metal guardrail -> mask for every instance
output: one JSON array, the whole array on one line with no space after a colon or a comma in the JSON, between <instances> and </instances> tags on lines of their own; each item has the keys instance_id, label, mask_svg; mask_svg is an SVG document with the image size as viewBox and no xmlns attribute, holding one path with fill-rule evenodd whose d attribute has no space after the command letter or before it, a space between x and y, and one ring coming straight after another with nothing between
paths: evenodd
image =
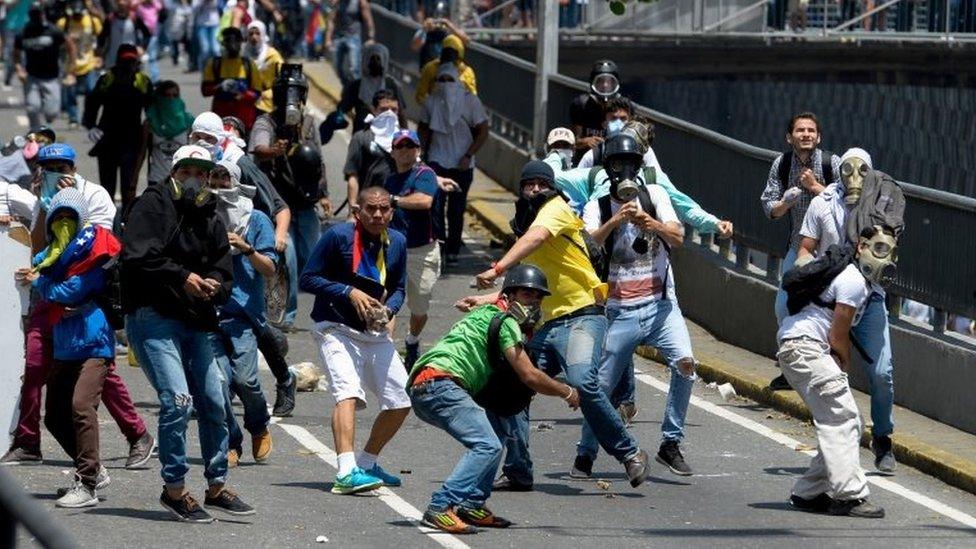
<instances>
[{"instance_id":1,"label":"metal guardrail","mask_svg":"<svg viewBox=\"0 0 976 549\"><path fill-rule=\"evenodd\" d=\"M50 549L74 549L78 547L69 532L50 517L49 513L32 497L25 493L10 474L0 469L0 547L16 547L16 528L18 524L24 526L33 537L35 542L41 546Z\"/></svg>"},{"instance_id":2,"label":"metal guardrail","mask_svg":"<svg viewBox=\"0 0 976 549\"><path fill-rule=\"evenodd\" d=\"M638 109L656 122L655 152L674 182L710 212L735 222L736 266L745 269L751 265L750 249L770 258L760 266L770 281L779 280L779 260L784 254L789 232L789 220L767 220L759 202L772 162L779 152L754 146L643 106ZM906 230L899 242L900 256L898 275L888 293L929 304L936 309L935 331L944 331L946 312L976 318L976 200L907 183L901 183L906 196ZM476 71L479 96L493 117L493 130L529 151L535 150L531 141L532 110L535 69L534 64L475 42L469 46L465 59ZM416 65L416 55L405 46L417 27L417 23L378 7L374 11L378 38L391 48L391 61L407 72ZM586 83L557 74L550 79L548 114L549 127L569 124L568 107L573 98L588 89Z\"/></svg>"}]
</instances>

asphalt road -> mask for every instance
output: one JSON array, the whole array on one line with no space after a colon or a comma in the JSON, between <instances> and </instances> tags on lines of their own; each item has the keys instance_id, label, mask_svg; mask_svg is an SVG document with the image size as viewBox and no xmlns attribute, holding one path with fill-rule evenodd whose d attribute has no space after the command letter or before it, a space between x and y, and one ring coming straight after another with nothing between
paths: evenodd
<instances>
[{"instance_id":1,"label":"asphalt road","mask_svg":"<svg viewBox=\"0 0 976 549\"><path fill-rule=\"evenodd\" d=\"M887 508L886 519L868 520L811 515L791 510L786 503L794 477L807 467L809 447L816 444L811 427L745 399L722 400L715 390L697 383L683 451L697 475L677 478L655 462L650 480L636 490L629 487L621 466L602 455L594 471L610 485L568 480L582 417L555 399L540 397L533 403L531 441L537 476L534 493L492 495L490 508L517 523L508 530L483 532L474 536L454 537L418 529L417 520L431 493L452 469L462 449L452 439L411 416L381 458L382 465L405 480L401 488L352 497L328 493L336 473L329 422L333 402L326 392L300 393L295 415L273 425L274 452L268 463L256 466L247 454L239 468L231 471L229 484L258 510L254 517L225 518L206 526L175 523L158 503L161 482L156 461L143 472L123 469L127 445L110 417L102 412L101 455L113 479L97 507L84 510L55 509L55 488L69 485L71 465L49 434L43 434L44 465L9 468L21 483L83 547L283 547L315 545L318 536L326 536L324 544L345 547L553 547L683 546L746 547L763 546L964 547L976 546L976 498L908 468L901 468L895 477L870 476L873 501ZM425 348L461 316L450 304L467 293L472 274L481 271L498 251L487 246L487 238L472 224L461 266L444 274L435 290ZM633 432L651 454L658 448L668 374L658 365L640 358L639 413ZM159 405L142 372L123 363L119 368L144 419L155 429ZM18 85L0 93L0 125L4 138L27 128ZM318 361L307 315L312 298L302 295L298 325L303 329L292 336L290 362ZM199 112L207 105L199 95L197 75L185 75L166 64L162 76L179 80L190 111ZM339 173L344 152L343 136L338 136L326 147L334 196L344 196ZM189 488L201 498L204 487L198 439L191 425ZM53 125L66 140L87 151L83 131L67 132L64 119ZM358 440L363 441L376 408L371 407L357 417ZM93 161L82 153L78 169L89 178L96 173ZM265 392L273 399L273 378L262 370ZM24 546L32 546L30 534L21 530L18 537ZM872 456L862 450L862 463L870 468Z\"/></svg>"}]
</instances>

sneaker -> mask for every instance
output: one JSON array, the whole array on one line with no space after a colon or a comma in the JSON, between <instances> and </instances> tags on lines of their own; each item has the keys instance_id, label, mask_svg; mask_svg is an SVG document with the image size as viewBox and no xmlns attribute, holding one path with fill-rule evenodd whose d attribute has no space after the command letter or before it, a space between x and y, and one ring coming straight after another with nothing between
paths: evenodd
<instances>
[{"instance_id":1,"label":"sneaker","mask_svg":"<svg viewBox=\"0 0 976 549\"><path fill-rule=\"evenodd\" d=\"M11 447L0 460L0 466L34 464L40 464L43 460L42 455L39 448L32 449L20 447Z\"/></svg>"},{"instance_id":2,"label":"sneaker","mask_svg":"<svg viewBox=\"0 0 976 549\"><path fill-rule=\"evenodd\" d=\"M867 501L865 498L850 500L836 500L829 506L829 512L831 515L856 517L861 518L882 518L886 515L884 509Z\"/></svg>"},{"instance_id":3,"label":"sneaker","mask_svg":"<svg viewBox=\"0 0 976 549\"><path fill-rule=\"evenodd\" d=\"M635 403L627 402L620 404L617 409L621 419L627 427L631 426L638 412L638 410Z\"/></svg>"},{"instance_id":4,"label":"sneaker","mask_svg":"<svg viewBox=\"0 0 976 549\"><path fill-rule=\"evenodd\" d=\"M239 461L241 453L241 450L235 449L229 449L227 457L228 464L228 468L235 468L239 465Z\"/></svg>"},{"instance_id":5,"label":"sneaker","mask_svg":"<svg viewBox=\"0 0 976 549\"><path fill-rule=\"evenodd\" d=\"M506 528L512 525L512 521L503 518L493 514L488 508L483 506L479 508L472 509L459 506L456 511L456 515L463 521L473 526L487 528Z\"/></svg>"},{"instance_id":6,"label":"sneaker","mask_svg":"<svg viewBox=\"0 0 976 549\"><path fill-rule=\"evenodd\" d=\"M792 390L792 387L786 379L782 374L771 380L769 384L769 388L773 391Z\"/></svg>"},{"instance_id":7,"label":"sneaker","mask_svg":"<svg viewBox=\"0 0 976 549\"><path fill-rule=\"evenodd\" d=\"M341 477L337 476L336 481L333 485L331 492L335 494L349 495L372 490L379 488L383 486L383 480L369 474L364 471L359 467L355 467L348 475Z\"/></svg>"},{"instance_id":8,"label":"sneaker","mask_svg":"<svg viewBox=\"0 0 976 549\"><path fill-rule=\"evenodd\" d=\"M107 468L101 464L98 473L96 476L96 481L95 490L101 490L106 488L110 485L111 481ZM57 489L57 495L59 498L69 493L74 488L63 487Z\"/></svg>"},{"instance_id":9,"label":"sneaker","mask_svg":"<svg viewBox=\"0 0 976 549\"><path fill-rule=\"evenodd\" d=\"M649 472L649 457L646 451L640 449L637 454L630 458L624 463L626 472L632 487L637 487L645 481Z\"/></svg>"},{"instance_id":10,"label":"sneaker","mask_svg":"<svg viewBox=\"0 0 976 549\"><path fill-rule=\"evenodd\" d=\"M577 455L570 473L570 477L576 479L589 479L592 475L592 468L594 460L590 457L585 455Z\"/></svg>"},{"instance_id":11,"label":"sneaker","mask_svg":"<svg viewBox=\"0 0 976 549\"><path fill-rule=\"evenodd\" d=\"M667 440L662 443L656 456L656 461L668 467L672 473L682 476L691 476L693 473L692 469L687 464L684 459L677 441Z\"/></svg>"},{"instance_id":12,"label":"sneaker","mask_svg":"<svg viewBox=\"0 0 976 549\"><path fill-rule=\"evenodd\" d=\"M290 377L289 382L283 385L281 384L276 385L276 399L273 408L272 415L279 417L286 417L291 415L295 407L295 397L297 385L296 381L296 377L294 373L290 372Z\"/></svg>"},{"instance_id":13,"label":"sneaker","mask_svg":"<svg viewBox=\"0 0 976 549\"><path fill-rule=\"evenodd\" d=\"M374 466L365 472L369 475L379 479L382 481L384 486L391 487L397 487L401 486L402 482L400 478L387 472L377 464L374 464Z\"/></svg>"},{"instance_id":14,"label":"sneaker","mask_svg":"<svg viewBox=\"0 0 976 549\"><path fill-rule=\"evenodd\" d=\"M493 483L492 491L524 492L533 491L533 484L531 483L526 484L513 479L503 474Z\"/></svg>"},{"instance_id":15,"label":"sneaker","mask_svg":"<svg viewBox=\"0 0 976 549\"><path fill-rule=\"evenodd\" d=\"M273 447L272 438L268 429L266 429L263 433L252 437L252 456L256 462L261 463L268 459L272 451Z\"/></svg>"},{"instance_id":16,"label":"sneaker","mask_svg":"<svg viewBox=\"0 0 976 549\"><path fill-rule=\"evenodd\" d=\"M419 357L419 342L414 343L405 343L406 351L404 360L405 366L408 372L411 371L416 361Z\"/></svg>"},{"instance_id":17,"label":"sneaker","mask_svg":"<svg viewBox=\"0 0 976 549\"><path fill-rule=\"evenodd\" d=\"M255 509L242 501L236 493L227 488L224 488L215 496L206 495L204 505L209 508L214 508L229 514L238 516L251 515L255 514Z\"/></svg>"},{"instance_id":18,"label":"sneaker","mask_svg":"<svg viewBox=\"0 0 976 549\"><path fill-rule=\"evenodd\" d=\"M897 465L892 449L892 442L889 436L882 436L873 439L872 447L875 455L874 465L878 471L887 474L892 474L895 472Z\"/></svg>"},{"instance_id":19,"label":"sneaker","mask_svg":"<svg viewBox=\"0 0 976 549\"><path fill-rule=\"evenodd\" d=\"M459 535L475 534L479 531L474 527L466 523L462 520L450 509L442 511L434 511L429 509L424 512L421 522L423 525L452 534Z\"/></svg>"},{"instance_id":20,"label":"sneaker","mask_svg":"<svg viewBox=\"0 0 976 549\"><path fill-rule=\"evenodd\" d=\"M160 498L160 503L175 516L177 520L181 522L200 523L212 523L214 519L198 503L189 493L185 494L180 498L175 500L170 498L164 488Z\"/></svg>"},{"instance_id":21,"label":"sneaker","mask_svg":"<svg viewBox=\"0 0 976 549\"><path fill-rule=\"evenodd\" d=\"M125 466L126 469L138 469L145 465L152 457L156 446L156 442L153 436L147 431L144 435L130 445L129 454Z\"/></svg>"},{"instance_id":22,"label":"sneaker","mask_svg":"<svg viewBox=\"0 0 976 549\"><path fill-rule=\"evenodd\" d=\"M801 511L817 513L827 513L834 501L825 493L821 493L813 498L808 499L795 495L791 495L789 503L791 507Z\"/></svg>"},{"instance_id":23,"label":"sneaker","mask_svg":"<svg viewBox=\"0 0 976 549\"><path fill-rule=\"evenodd\" d=\"M55 505L62 508L76 508L91 507L98 504L98 500L95 489L87 487L76 474L76 479L74 484L70 489L66 489L64 494L59 493L59 498L56 500Z\"/></svg>"}]
</instances>

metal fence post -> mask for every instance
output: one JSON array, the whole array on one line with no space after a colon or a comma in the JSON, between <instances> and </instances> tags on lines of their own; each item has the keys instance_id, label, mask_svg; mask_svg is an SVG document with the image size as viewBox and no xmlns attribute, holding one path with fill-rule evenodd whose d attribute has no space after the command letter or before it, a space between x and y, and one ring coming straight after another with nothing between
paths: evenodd
<instances>
[{"instance_id":1,"label":"metal fence post","mask_svg":"<svg viewBox=\"0 0 976 549\"><path fill-rule=\"evenodd\" d=\"M549 76L556 73L558 69L558 10L559 6L558 2L543 2L543 9L538 10L537 17L538 21L536 61L537 70L535 88L534 114L533 125L533 149L540 150L545 140L547 128L547 119Z\"/></svg>"}]
</instances>

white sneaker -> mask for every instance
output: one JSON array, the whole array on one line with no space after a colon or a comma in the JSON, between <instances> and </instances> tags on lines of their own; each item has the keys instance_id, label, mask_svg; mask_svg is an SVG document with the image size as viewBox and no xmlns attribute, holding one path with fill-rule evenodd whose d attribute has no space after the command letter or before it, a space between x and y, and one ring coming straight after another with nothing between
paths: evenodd
<instances>
[{"instance_id":1,"label":"white sneaker","mask_svg":"<svg viewBox=\"0 0 976 549\"><path fill-rule=\"evenodd\" d=\"M107 468L105 468L102 464L96 477L96 484L95 489L100 490L105 488L110 485L111 479L109 476ZM64 496L73 490L74 487L69 488L57 488L57 495L59 498ZM77 480L77 473L76 478Z\"/></svg>"},{"instance_id":2,"label":"white sneaker","mask_svg":"<svg viewBox=\"0 0 976 549\"><path fill-rule=\"evenodd\" d=\"M98 500L95 490L87 487L77 478L73 487L67 490L67 492L56 501L56 506L63 508L78 508L94 506L98 504Z\"/></svg>"}]
</instances>

